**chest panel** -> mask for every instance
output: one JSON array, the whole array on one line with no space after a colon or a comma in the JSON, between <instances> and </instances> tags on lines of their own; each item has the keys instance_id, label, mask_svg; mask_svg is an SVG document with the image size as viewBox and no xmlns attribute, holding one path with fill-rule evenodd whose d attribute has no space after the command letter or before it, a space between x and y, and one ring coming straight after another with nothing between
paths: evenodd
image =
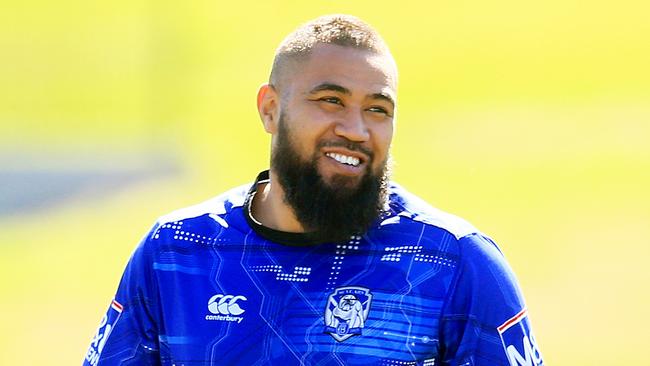
<instances>
[{"instance_id":1,"label":"chest panel","mask_svg":"<svg viewBox=\"0 0 650 366\"><path fill-rule=\"evenodd\" d=\"M378 246L355 237L350 243L309 248L280 246L263 241L201 248L190 255L169 254L169 258L157 264L159 281L167 285L161 288L162 316L160 341L162 359L177 364L196 365L219 361L223 364L346 365L417 365L432 364L438 353L438 320L453 271L453 261L440 253L427 251L416 245Z\"/></svg>"}]
</instances>

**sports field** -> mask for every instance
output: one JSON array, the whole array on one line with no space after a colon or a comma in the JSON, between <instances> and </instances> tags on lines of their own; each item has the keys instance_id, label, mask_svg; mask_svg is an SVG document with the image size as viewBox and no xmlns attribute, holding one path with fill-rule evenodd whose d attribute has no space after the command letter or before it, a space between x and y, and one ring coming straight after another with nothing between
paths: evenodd
<instances>
[{"instance_id":1,"label":"sports field","mask_svg":"<svg viewBox=\"0 0 650 366\"><path fill-rule=\"evenodd\" d=\"M207 199L230 187L252 180L258 171L267 167L269 141L254 110L257 87L266 80L275 48L283 36L301 22L325 13L343 12L360 16L378 29L391 47L400 71L397 129L393 147L395 180L438 207L464 217L498 241L522 283L539 346L548 365L649 365L650 249L650 6L647 1L438 1L256 2L119 0L92 2L78 0L46 1L6 1L0 12L0 326L0 365L80 365L94 331L109 304L130 252L160 214Z\"/></svg>"}]
</instances>

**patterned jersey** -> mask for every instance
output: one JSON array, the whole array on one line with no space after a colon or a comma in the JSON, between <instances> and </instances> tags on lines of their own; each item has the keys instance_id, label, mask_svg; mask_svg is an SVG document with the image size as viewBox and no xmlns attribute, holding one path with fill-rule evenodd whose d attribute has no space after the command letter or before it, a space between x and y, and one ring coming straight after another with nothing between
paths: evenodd
<instances>
[{"instance_id":1,"label":"patterned jersey","mask_svg":"<svg viewBox=\"0 0 650 366\"><path fill-rule=\"evenodd\" d=\"M237 188L204 203L162 217L135 250L125 270L117 291L85 356L84 365L283 365L377 365L394 366L417 365L479 365L492 366L543 365L542 357L531 330L523 298L514 276L494 242L461 219L433 208L394 183L390 187L388 211L363 235L352 237L348 242L313 244L306 235L275 232L256 223L250 214L249 204L258 184L268 178L268 172L262 172L255 184Z\"/></svg>"}]
</instances>

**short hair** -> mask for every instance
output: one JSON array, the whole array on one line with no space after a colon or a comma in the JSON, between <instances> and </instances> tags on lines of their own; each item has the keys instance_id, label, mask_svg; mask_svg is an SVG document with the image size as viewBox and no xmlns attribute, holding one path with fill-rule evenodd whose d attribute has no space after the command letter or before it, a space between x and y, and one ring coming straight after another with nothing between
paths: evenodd
<instances>
[{"instance_id":1,"label":"short hair","mask_svg":"<svg viewBox=\"0 0 650 366\"><path fill-rule=\"evenodd\" d=\"M285 65L291 60L303 59L309 56L314 47L320 43L356 48L390 56L390 52L386 44L377 31L368 24L354 16L342 14L320 16L300 26L286 37L277 48L269 80L270 84L277 85Z\"/></svg>"}]
</instances>

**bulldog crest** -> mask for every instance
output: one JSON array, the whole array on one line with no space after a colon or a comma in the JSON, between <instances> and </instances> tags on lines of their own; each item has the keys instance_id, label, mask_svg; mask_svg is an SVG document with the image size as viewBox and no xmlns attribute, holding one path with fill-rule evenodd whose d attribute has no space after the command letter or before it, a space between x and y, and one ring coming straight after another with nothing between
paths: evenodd
<instances>
[{"instance_id":1,"label":"bulldog crest","mask_svg":"<svg viewBox=\"0 0 650 366\"><path fill-rule=\"evenodd\" d=\"M337 288L328 298L325 312L324 321L325 325L324 332L329 334L339 342L341 342L355 335L361 335L369 313L372 297L369 289L353 286Z\"/></svg>"}]
</instances>

